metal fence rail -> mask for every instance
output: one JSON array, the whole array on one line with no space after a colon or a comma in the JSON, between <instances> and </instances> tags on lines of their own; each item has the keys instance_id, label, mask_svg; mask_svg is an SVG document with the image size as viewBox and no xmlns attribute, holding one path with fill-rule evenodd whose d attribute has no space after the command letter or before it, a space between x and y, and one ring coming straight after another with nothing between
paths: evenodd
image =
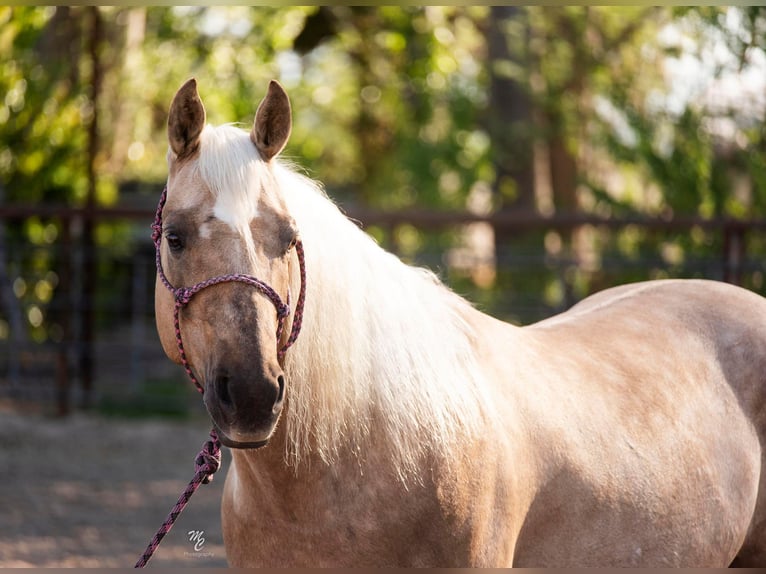
<instances>
[{"instance_id":1,"label":"metal fence rail","mask_svg":"<svg viewBox=\"0 0 766 574\"><path fill-rule=\"evenodd\" d=\"M4 205L0 207L0 314L4 327L0 332L0 397L45 404L64 415L74 405L90 406L98 396L139 393L147 380L176 380L183 386L183 376L163 355L153 322L154 262L149 228L154 216L154 207L98 209L43 205ZM631 217L609 218L583 214L558 214L546 217L536 213L502 212L488 215L420 210L385 212L350 206L344 212L364 228L377 228L385 246L411 262L440 270L448 283L489 312L519 322L530 322L562 310L584 295L572 287L574 273L586 272L593 290L615 283L664 276L707 277L747 286L759 292L763 286L765 220L705 219L695 217L657 218ZM449 249L461 230L474 223L490 226L495 236L495 250L489 260L470 260L469 265L489 265L495 274L492 286L480 288L454 268ZM713 248L700 255L690 254L680 263L670 263L651 248L629 258L614 247L615 238L629 228L651 237L672 239L695 233L705 235ZM55 294L44 307L45 320L57 324L50 335L39 341L29 336L29 307L19 295L18 281L33 286L49 270L56 274ZM583 260L574 248L553 255L545 245L545 235L553 232L565 238L584 228L601 237L597 268ZM94 224L123 223L130 227L130 249L96 248L82 232L86 220ZM59 232L53 244L33 245L22 240L21 226L31 219L54 223ZM408 225L427 238L446 232L454 232L448 242L426 241L412 253L399 243L397 229ZM557 303L544 302L540 288L553 285L563 293ZM31 262L36 255L48 262L52 269L37 268Z\"/></svg>"}]
</instances>

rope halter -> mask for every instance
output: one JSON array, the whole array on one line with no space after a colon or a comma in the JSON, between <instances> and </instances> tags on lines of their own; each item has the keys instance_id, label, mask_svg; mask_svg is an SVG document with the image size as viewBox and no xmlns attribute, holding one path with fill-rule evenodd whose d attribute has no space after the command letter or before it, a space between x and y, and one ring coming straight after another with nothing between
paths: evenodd
<instances>
[{"instance_id":1,"label":"rope halter","mask_svg":"<svg viewBox=\"0 0 766 574\"><path fill-rule=\"evenodd\" d=\"M281 343L285 320L290 315L290 293L288 288L287 302L283 302L277 292L270 286L254 276L243 274L226 274L202 281L190 287L174 287L165 274L161 259L162 225L162 212L167 199L167 186L164 187L152 227L152 236L155 246L155 262L158 276L165 287L172 293L175 302L173 319L175 336L182 366L200 393L204 393L204 388L195 375L187 358L183 343L180 326L180 310L189 304L194 295L211 286L228 282L238 282L250 285L258 290L271 301L276 310L278 324L276 335L278 360L282 365L286 353L296 340L301 330L306 287L305 259L302 243L299 239L294 243L300 269L300 290L293 318L290 335L285 342Z\"/></svg>"}]
</instances>

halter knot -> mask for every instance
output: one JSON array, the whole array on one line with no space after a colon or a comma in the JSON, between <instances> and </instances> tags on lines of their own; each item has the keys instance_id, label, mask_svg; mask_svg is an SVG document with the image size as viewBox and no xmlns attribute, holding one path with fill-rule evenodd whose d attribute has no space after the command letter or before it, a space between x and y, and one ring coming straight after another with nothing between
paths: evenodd
<instances>
[{"instance_id":1,"label":"halter knot","mask_svg":"<svg viewBox=\"0 0 766 574\"><path fill-rule=\"evenodd\" d=\"M221 466L221 450L220 452L221 443L214 428L210 433L210 440L206 441L195 459L195 474L202 473L202 483L207 484L213 480L213 476Z\"/></svg>"},{"instance_id":2,"label":"halter knot","mask_svg":"<svg viewBox=\"0 0 766 574\"><path fill-rule=\"evenodd\" d=\"M195 292L191 289L187 288L179 288L174 291L175 302L178 306L183 307L187 305L190 301Z\"/></svg>"}]
</instances>

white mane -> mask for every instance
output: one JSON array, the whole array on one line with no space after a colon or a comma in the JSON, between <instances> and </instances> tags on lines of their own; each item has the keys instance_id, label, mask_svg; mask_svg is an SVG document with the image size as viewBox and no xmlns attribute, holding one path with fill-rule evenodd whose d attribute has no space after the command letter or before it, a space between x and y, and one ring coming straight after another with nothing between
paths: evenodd
<instances>
[{"instance_id":1,"label":"white mane","mask_svg":"<svg viewBox=\"0 0 766 574\"><path fill-rule=\"evenodd\" d=\"M432 449L445 452L459 440L465 440L463 433L474 434L485 411L480 373L471 344L476 335L463 317L470 305L443 286L431 272L406 265L380 247L336 208L315 183L282 166L276 168L277 178L290 211L298 225L305 249L308 279L306 310L302 333L287 359L291 398L287 414L288 454L295 461L313 447L323 459L330 461L345 444L361 449L368 435L387 442L403 475L416 468L418 459Z\"/></svg>"},{"instance_id":2,"label":"white mane","mask_svg":"<svg viewBox=\"0 0 766 574\"><path fill-rule=\"evenodd\" d=\"M371 438L388 444L402 477L411 474L422 456L432 452L444 454L467 434L475 433L489 406L483 398L483 381L471 346L476 335L464 318L471 306L441 284L431 272L403 264L398 258L380 248L372 239L341 214L316 183L292 170L284 163L274 162L273 173L291 215L295 219L305 248L307 276L307 294L302 332L287 355L285 368L288 379L288 406L281 424L287 424L287 461L294 465L312 453L331 463L342 449L350 448L364 457L364 442ZM260 184L239 185L241 176L264 177L253 174L250 154L231 154L224 165L215 159L216 169L207 169L206 180L216 182L222 194L230 185L256 194Z\"/></svg>"}]
</instances>

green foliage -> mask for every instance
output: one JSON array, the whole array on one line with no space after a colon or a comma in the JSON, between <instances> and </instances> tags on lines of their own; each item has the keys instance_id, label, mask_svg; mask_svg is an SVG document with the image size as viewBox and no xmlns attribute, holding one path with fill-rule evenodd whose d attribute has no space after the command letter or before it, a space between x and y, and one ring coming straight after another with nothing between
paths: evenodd
<instances>
[{"instance_id":1,"label":"green foliage","mask_svg":"<svg viewBox=\"0 0 766 574\"><path fill-rule=\"evenodd\" d=\"M766 215L766 136L757 110L713 109L694 92L681 99L664 67L689 57L704 61L723 46L733 56L712 66L713 77L747 68L755 53L766 52L766 15L763 8L532 6L505 12L501 22L493 22L491 7L436 6L128 7L0 7L0 136L0 187L3 201L83 204L90 188L101 206L119 203L119 186L132 181L146 182L144 193L155 193L166 176L166 112L175 90L190 76L197 76L210 123L239 122L248 127L270 78L277 78L288 88L294 109L294 131L285 155L303 166L344 204L361 203L378 208L464 210L480 190L493 190L485 209L512 209L526 193L538 211L576 210L616 216L630 214L752 217ZM511 288L519 298L543 297L553 310L610 280L598 265L583 266L583 244L602 267L612 255L638 261L650 255L682 272L684 260L720 249L720 240L703 235L652 238L629 229L619 232L587 232L587 242L562 233L553 251L543 232L511 245L525 258L550 265L537 275L499 269L494 292L447 268L445 273L455 285L476 288L475 299L489 304ZM435 234L405 226L392 230L374 230L379 240L414 262L425 253L448 250L463 239L459 230ZM44 275L57 267L50 249L62 232L54 217L7 228L9 238L41 247L27 264ZM100 223L95 234L99 252L114 259L130 257L136 233L125 224ZM42 286L40 298L28 289L20 302L43 313L51 293ZM491 94L502 82L516 90L507 108L524 102L526 108L494 110L506 101ZM115 263L104 262L99 271L102 280L130 281ZM537 196L507 168L532 171L538 178ZM99 118L96 150L89 149L88 130L95 116ZM104 30L93 54L94 13L100 18ZM104 78L94 95L93 80L97 64ZM554 270L550 260L563 261L564 271Z\"/></svg>"},{"instance_id":2,"label":"green foliage","mask_svg":"<svg viewBox=\"0 0 766 574\"><path fill-rule=\"evenodd\" d=\"M763 132L757 109L739 109L723 106L718 102L689 101L679 110L676 105L657 106L658 95L671 99L672 85L651 87L648 91L637 91L633 81L634 75L623 77L615 76L613 82L601 93L620 120L597 118L596 144L603 146L621 169L638 169L646 186L659 186L660 198L650 207L644 201L646 196L629 199L620 206L631 211L652 211L708 217L725 216L742 217L763 215L766 207L763 194L762 164ZM727 30L727 35L718 35L737 9L708 8L676 10L673 29L681 39L654 54L672 60L702 58L711 50L722 48L724 40L730 42L733 56L742 52L742 36L755 39L743 29ZM745 60L725 59L711 71L715 80L746 65ZM736 189L744 176L752 190L738 195ZM696 51L684 46L684 37L693 37L697 44ZM594 182L599 201L609 201ZM738 17L752 16L754 12L747 10ZM616 123L622 123L622 128L616 129Z\"/></svg>"},{"instance_id":3,"label":"green foliage","mask_svg":"<svg viewBox=\"0 0 766 574\"><path fill-rule=\"evenodd\" d=\"M84 159L85 134L81 128L92 112L91 104L74 83L72 76L76 71L64 54L55 54L43 40L46 30L50 32L54 8L2 7L0 11L0 51L13 56L2 61L0 79L0 94L6 94L0 105L0 184L4 187L5 201L69 201L84 197L86 186Z\"/></svg>"}]
</instances>

